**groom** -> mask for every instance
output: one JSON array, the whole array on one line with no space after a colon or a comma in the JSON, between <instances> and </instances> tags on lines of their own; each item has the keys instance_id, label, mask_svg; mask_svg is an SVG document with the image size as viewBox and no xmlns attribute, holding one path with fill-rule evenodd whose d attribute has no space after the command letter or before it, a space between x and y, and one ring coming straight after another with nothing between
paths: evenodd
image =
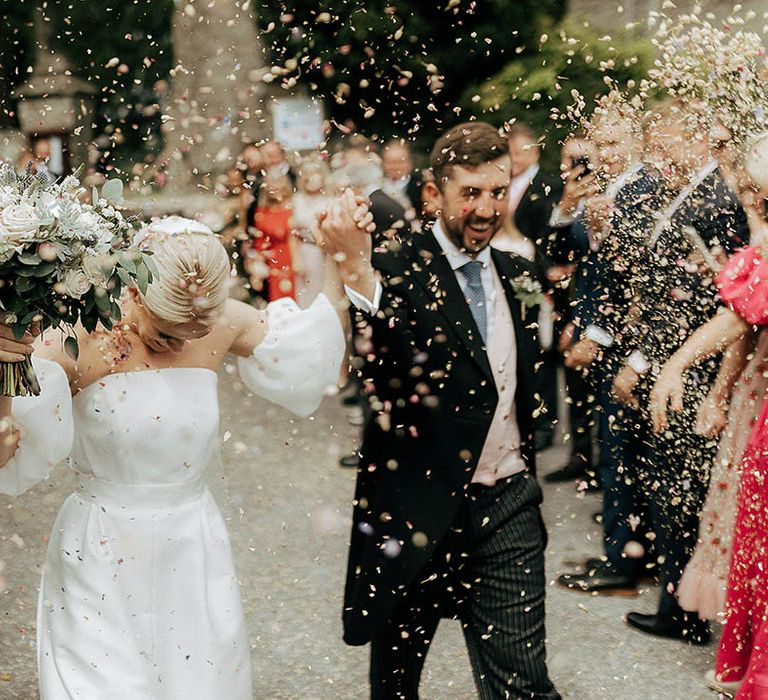
<instances>
[{"instance_id":1,"label":"groom","mask_svg":"<svg viewBox=\"0 0 768 700\"><path fill-rule=\"evenodd\" d=\"M373 254L373 268L361 255L363 234L332 242L348 258L341 268L360 331L357 349L373 413L364 434L355 498L344 610L344 640L351 645L371 644L370 682L372 698L416 698L423 664L440 618L455 617L461 620L480 698L560 698L548 676L545 660L544 601L544 529L539 510L541 492L535 476L532 414L535 408L536 313L521 302L526 284L535 275L528 261L492 250L489 245L507 209L510 163L506 141L491 125L475 122L455 126L437 141L430 157L435 182L425 185L425 196L439 213L432 230L410 236L397 247Z\"/></svg>"}]
</instances>

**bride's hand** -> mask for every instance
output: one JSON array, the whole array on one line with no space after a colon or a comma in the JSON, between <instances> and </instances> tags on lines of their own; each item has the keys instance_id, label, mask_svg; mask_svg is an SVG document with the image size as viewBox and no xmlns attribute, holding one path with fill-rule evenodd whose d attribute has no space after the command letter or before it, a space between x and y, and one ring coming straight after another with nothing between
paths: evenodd
<instances>
[{"instance_id":1,"label":"bride's hand","mask_svg":"<svg viewBox=\"0 0 768 700\"><path fill-rule=\"evenodd\" d=\"M34 326L24 333L24 334L18 341L14 336L12 328L7 324L0 322L0 362L20 362L33 353L32 345L39 332L39 328Z\"/></svg>"},{"instance_id":2,"label":"bride's hand","mask_svg":"<svg viewBox=\"0 0 768 700\"><path fill-rule=\"evenodd\" d=\"M347 188L342 195L331 202L326 210L320 214L315 235L317 245L322 249L336 258L339 263L350 262L355 263L360 260L370 262L371 246L371 234L375 229L373 218L365 201Z\"/></svg>"},{"instance_id":3,"label":"bride's hand","mask_svg":"<svg viewBox=\"0 0 768 700\"><path fill-rule=\"evenodd\" d=\"M0 418L0 468L6 465L14 456L18 447L20 438L20 433L18 429L13 426L11 415L7 414ZM2 397L5 403L11 404L9 397Z\"/></svg>"},{"instance_id":4,"label":"bride's hand","mask_svg":"<svg viewBox=\"0 0 768 700\"><path fill-rule=\"evenodd\" d=\"M318 247L331 255L337 263L343 285L357 292L368 299L373 299L376 287L376 279L371 260L372 256L372 241L371 234L375 228L372 216L364 200L355 196L351 190L346 190L343 195L332 201L327 210L319 217L318 228L315 236Z\"/></svg>"},{"instance_id":5,"label":"bride's hand","mask_svg":"<svg viewBox=\"0 0 768 700\"><path fill-rule=\"evenodd\" d=\"M650 409L652 420L653 430L658 433L666 429L668 425L668 409L678 412L683 411L683 400L685 392L683 380L683 372L668 364L664 368L657 379L650 396Z\"/></svg>"}]
</instances>

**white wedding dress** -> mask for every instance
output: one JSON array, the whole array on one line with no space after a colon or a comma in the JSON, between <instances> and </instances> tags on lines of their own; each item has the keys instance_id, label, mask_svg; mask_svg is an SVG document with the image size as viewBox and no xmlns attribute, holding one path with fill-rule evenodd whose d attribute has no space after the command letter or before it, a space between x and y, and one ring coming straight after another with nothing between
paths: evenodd
<instances>
[{"instance_id":1,"label":"white wedding dress","mask_svg":"<svg viewBox=\"0 0 768 700\"><path fill-rule=\"evenodd\" d=\"M39 397L13 399L14 419L23 433L17 454L0 472L0 492L17 495L46 476L51 467L69 455L78 478L77 490L65 500L53 527L42 578L37 617L40 687L43 700L238 700L252 698L250 652L228 536L222 516L206 485L206 468L217 461L219 418L216 373L208 369L187 367L110 374L71 397L65 373L58 364L40 359L34 362L43 390ZM321 295L306 312L287 299L269 305L269 333L250 358L238 360L241 377L252 391L305 416L316 408L328 388L336 383L346 344L338 318L328 299Z\"/></svg>"}]
</instances>

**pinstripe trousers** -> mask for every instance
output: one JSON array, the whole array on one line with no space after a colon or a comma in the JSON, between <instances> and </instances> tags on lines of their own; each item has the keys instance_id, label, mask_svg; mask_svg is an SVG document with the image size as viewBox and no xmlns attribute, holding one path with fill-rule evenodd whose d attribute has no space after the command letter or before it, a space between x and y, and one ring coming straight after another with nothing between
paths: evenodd
<instances>
[{"instance_id":1,"label":"pinstripe trousers","mask_svg":"<svg viewBox=\"0 0 768 700\"><path fill-rule=\"evenodd\" d=\"M479 699L484 700L558 700L560 696L549 679L545 659L545 611L544 532L539 510L541 491L537 482L527 471L503 480L492 487L475 484L470 486L459 516L380 634L371 642L371 697L375 700L413 700L418 698L419 681L428 650L440 619L448 617L461 619Z\"/></svg>"}]
</instances>

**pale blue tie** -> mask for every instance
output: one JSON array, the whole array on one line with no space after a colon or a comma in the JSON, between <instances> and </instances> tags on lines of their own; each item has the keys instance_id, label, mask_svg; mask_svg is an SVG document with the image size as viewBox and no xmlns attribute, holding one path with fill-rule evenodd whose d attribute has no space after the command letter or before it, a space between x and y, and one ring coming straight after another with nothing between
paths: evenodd
<instances>
[{"instance_id":1,"label":"pale blue tie","mask_svg":"<svg viewBox=\"0 0 768 700\"><path fill-rule=\"evenodd\" d=\"M473 260L462 265L459 269L467 281L467 287L465 291L465 296L471 312L476 322L480 334L484 344L486 344L487 338L487 316L486 297L481 277L481 273L483 265L480 261Z\"/></svg>"}]
</instances>

